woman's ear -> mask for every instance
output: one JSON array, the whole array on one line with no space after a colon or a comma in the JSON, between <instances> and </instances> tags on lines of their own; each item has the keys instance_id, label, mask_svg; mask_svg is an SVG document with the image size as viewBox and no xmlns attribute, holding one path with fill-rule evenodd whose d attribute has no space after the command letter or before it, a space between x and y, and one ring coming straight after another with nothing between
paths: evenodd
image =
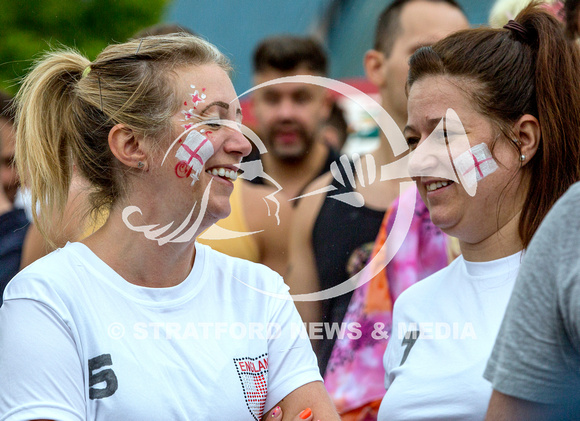
<instances>
[{"instance_id":1,"label":"woman's ear","mask_svg":"<svg viewBox=\"0 0 580 421\"><path fill-rule=\"evenodd\" d=\"M148 156L142 136L137 136L134 131L123 124L117 124L110 130L108 138L109 147L114 155L120 162L129 167L146 171L148 168L148 164L147 160Z\"/></svg>"},{"instance_id":2,"label":"woman's ear","mask_svg":"<svg viewBox=\"0 0 580 421\"><path fill-rule=\"evenodd\" d=\"M535 154L539 146L541 138L541 133L539 121L533 116L529 114L526 114L521 117L518 120L514 125L513 132L520 148L522 165L524 165L531 160L531 159Z\"/></svg>"}]
</instances>

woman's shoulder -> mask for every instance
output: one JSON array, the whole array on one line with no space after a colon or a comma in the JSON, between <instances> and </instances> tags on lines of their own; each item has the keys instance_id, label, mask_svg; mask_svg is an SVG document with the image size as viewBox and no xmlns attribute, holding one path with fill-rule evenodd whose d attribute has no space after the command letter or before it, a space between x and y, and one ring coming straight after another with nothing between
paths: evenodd
<instances>
[{"instance_id":1,"label":"woman's shoulder","mask_svg":"<svg viewBox=\"0 0 580 421\"><path fill-rule=\"evenodd\" d=\"M197 250L203 250L206 263L213 272L219 276L232 277L240 281L244 284L248 284L257 288L266 288L272 291L272 287L283 283L282 277L276 272L263 264L257 263L244 259L230 256L215 250L209 246L198 243L196 244Z\"/></svg>"},{"instance_id":2,"label":"woman's shoulder","mask_svg":"<svg viewBox=\"0 0 580 421\"><path fill-rule=\"evenodd\" d=\"M400 294L395 303L395 306L398 302L400 307L406 302L417 303L422 301L431 302L436 295L446 292L443 284L447 282L450 278L454 277L456 272L464 259L460 256L447 266L412 285Z\"/></svg>"},{"instance_id":3,"label":"woman's shoulder","mask_svg":"<svg viewBox=\"0 0 580 421\"><path fill-rule=\"evenodd\" d=\"M4 295L4 299L17 299L22 298L34 299L42 301L50 296L59 295L66 295L71 283L76 279L75 272L81 264L75 251L76 247L74 243L69 243L64 247L56 250L32 263L18 273L9 283L6 288Z\"/></svg>"}]
</instances>

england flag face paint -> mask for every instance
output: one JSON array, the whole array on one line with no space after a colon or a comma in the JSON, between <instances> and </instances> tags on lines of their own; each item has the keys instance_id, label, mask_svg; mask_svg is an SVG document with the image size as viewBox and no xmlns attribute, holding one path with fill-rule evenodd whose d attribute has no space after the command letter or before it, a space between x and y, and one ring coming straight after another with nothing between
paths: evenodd
<instances>
[{"instance_id":1,"label":"england flag face paint","mask_svg":"<svg viewBox=\"0 0 580 421\"><path fill-rule=\"evenodd\" d=\"M192 177L191 185L193 186L198 179L205 163L214 153L214 149L210 140L201 133L194 130L191 130L178 149L175 156L179 161L175 168L176 175L180 178ZM212 132L207 132L208 136Z\"/></svg>"},{"instance_id":2,"label":"england flag face paint","mask_svg":"<svg viewBox=\"0 0 580 421\"><path fill-rule=\"evenodd\" d=\"M456 169L459 176L466 188L470 188L487 176L498 170L498 166L493 157L486 143L480 143L480 144L473 146L470 150L466 151L453 160Z\"/></svg>"}]
</instances>

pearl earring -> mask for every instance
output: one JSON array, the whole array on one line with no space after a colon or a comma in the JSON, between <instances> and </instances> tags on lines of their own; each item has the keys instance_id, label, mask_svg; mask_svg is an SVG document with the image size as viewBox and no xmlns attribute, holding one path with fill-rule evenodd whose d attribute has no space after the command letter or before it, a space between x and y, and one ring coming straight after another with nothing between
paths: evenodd
<instances>
[{"instance_id":1,"label":"pearl earring","mask_svg":"<svg viewBox=\"0 0 580 421\"><path fill-rule=\"evenodd\" d=\"M522 154L520 157L520 161L522 161L522 162L526 160L526 156Z\"/></svg>"}]
</instances>

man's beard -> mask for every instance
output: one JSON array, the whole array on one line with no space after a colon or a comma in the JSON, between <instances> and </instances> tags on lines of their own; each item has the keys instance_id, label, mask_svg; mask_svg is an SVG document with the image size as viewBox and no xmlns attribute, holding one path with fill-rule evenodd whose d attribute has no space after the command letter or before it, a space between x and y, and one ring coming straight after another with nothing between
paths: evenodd
<instances>
[{"instance_id":1,"label":"man's beard","mask_svg":"<svg viewBox=\"0 0 580 421\"><path fill-rule=\"evenodd\" d=\"M278 161L289 164L295 164L299 163L305 159L314 145L315 139L314 134L309 134L302 125L294 124L292 126L284 125L276 125L268 132L267 137L268 152L272 154ZM285 128L290 128L292 132L294 132L298 140L300 147L293 150L286 150L282 144L275 139L279 133L283 133Z\"/></svg>"}]
</instances>

